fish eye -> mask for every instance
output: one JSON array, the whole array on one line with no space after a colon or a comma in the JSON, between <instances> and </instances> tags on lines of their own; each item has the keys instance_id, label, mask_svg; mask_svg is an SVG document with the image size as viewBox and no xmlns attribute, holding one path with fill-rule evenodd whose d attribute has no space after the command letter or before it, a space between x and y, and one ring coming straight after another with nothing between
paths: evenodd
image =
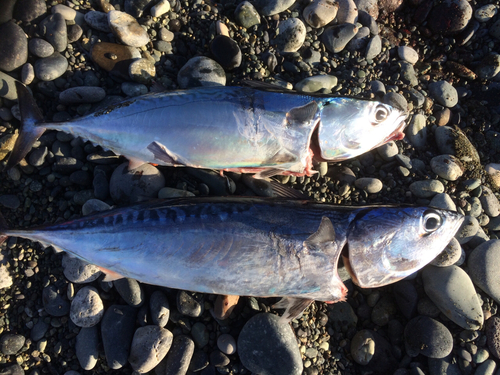
<instances>
[{"instance_id":1,"label":"fish eye","mask_svg":"<svg viewBox=\"0 0 500 375\"><path fill-rule=\"evenodd\" d=\"M380 123L384 121L388 118L389 114L389 109L383 105L379 104L375 109L374 118L373 124L375 125Z\"/></svg>"},{"instance_id":2,"label":"fish eye","mask_svg":"<svg viewBox=\"0 0 500 375\"><path fill-rule=\"evenodd\" d=\"M423 215L423 222L422 222L425 232L428 233L432 232L436 230L441 226L442 222L441 216L435 212L431 210L426 210Z\"/></svg>"}]
</instances>

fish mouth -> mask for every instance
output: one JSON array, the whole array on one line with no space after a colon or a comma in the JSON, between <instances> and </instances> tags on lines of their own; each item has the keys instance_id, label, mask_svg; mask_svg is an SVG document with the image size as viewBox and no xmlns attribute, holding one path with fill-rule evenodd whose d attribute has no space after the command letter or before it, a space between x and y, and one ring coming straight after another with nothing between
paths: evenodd
<instances>
[{"instance_id":1,"label":"fish mouth","mask_svg":"<svg viewBox=\"0 0 500 375\"><path fill-rule=\"evenodd\" d=\"M374 147L378 147L387 143L391 141L400 140L402 140L405 136L404 132L403 132L407 125L405 121L407 117L406 115L399 117L399 124L395 130L387 137L376 146Z\"/></svg>"}]
</instances>

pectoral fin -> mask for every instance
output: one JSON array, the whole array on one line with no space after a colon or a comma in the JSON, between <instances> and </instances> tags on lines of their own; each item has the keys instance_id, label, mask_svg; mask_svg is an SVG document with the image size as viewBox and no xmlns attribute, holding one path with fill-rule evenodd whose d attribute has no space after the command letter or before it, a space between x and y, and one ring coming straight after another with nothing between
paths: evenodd
<instances>
[{"instance_id":1,"label":"pectoral fin","mask_svg":"<svg viewBox=\"0 0 500 375\"><path fill-rule=\"evenodd\" d=\"M280 318L280 323L289 323L294 319L300 316L301 314L313 301L312 299L299 298L289 297L284 297L271 307L278 309L286 309L284 313Z\"/></svg>"}]
</instances>

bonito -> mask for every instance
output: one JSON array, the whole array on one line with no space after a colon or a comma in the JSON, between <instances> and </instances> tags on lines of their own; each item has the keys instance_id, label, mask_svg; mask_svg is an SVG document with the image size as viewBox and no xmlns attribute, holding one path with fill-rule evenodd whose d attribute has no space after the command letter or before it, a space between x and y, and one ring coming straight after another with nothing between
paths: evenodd
<instances>
[{"instance_id":1,"label":"bonito","mask_svg":"<svg viewBox=\"0 0 500 375\"><path fill-rule=\"evenodd\" d=\"M151 94L129 99L86 116L62 123L44 123L42 116L27 88L21 84L17 83L22 125L20 133L6 168L14 166L27 154L36 140L48 129L63 131L90 141L129 159L131 169L145 162L168 166L184 166L252 173L257 173L256 177L267 177L278 174L312 175L312 158L321 161L340 161L360 155L391 140L402 139L406 116L401 110L379 102L351 98L269 91L247 87L208 87Z\"/></svg>"},{"instance_id":2,"label":"bonito","mask_svg":"<svg viewBox=\"0 0 500 375\"><path fill-rule=\"evenodd\" d=\"M258 297L285 297L277 306L287 308L283 318L288 320L298 315L313 300L336 302L344 299L347 291L337 272L337 264L341 253L354 281L362 287L377 287L398 281L426 265L442 251L455 234L463 220L463 216L454 212L424 207L342 207L305 201L253 198L195 198L150 202L100 213L63 223L24 230L8 229L4 223L0 229L0 243L10 236L27 238L69 253L101 268L110 280L127 277L146 283L197 292Z\"/></svg>"}]
</instances>

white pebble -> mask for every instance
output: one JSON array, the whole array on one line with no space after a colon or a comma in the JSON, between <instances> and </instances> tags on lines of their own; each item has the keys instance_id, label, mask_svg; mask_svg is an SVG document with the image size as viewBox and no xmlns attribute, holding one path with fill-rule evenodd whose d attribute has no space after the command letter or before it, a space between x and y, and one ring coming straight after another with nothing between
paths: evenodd
<instances>
[{"instance_id":1,"label":"white pebble","mask_svg":"<svg viewBox=\"0 0 500 375\"><path fill-rule=\"evenodd\" d=\"M234 354L236 351L236 343L234 337L229 334L221 334L218 339L217 341L217 345L220 350L224 353L228 355Z\"/></svg>"},{"instance_id":2,"label":"white pebble","mask_svg":"<svg viewBox=\"0 0 500 375\"><path fill-rule=\"evenodd\" d=\"M418 63L419 56L417 52L412 48L407 46L400 46L398 49L398 54L401 59L406 61L414 65L417 61Z\"/></svg>"},{"instance_id":3,"label":"white pebble","mask_svg":"<svg viewBox=\"0 0 500 375\"><path fill-rule=\"evenodd\" d=\"M170 4L168 0L161 0L161 1L151 8L151 15L154 17L159 17L164 14L170 11Z\"/></svg>"}]
</instances>

